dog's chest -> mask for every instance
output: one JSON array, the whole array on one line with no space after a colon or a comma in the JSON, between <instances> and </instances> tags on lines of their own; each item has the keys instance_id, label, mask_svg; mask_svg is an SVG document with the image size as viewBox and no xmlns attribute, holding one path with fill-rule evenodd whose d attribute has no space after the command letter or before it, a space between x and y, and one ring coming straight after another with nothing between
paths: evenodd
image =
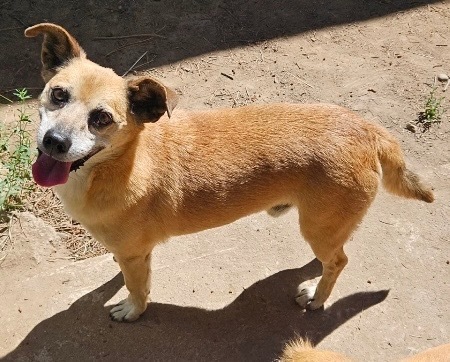
<instances>
[{"instance_id":1,"label":"dog's chest","mask_svg":"<svg viewBox=\"0 0 450 362\"><path fill-rule=\"evenodd\" d=\"M86 202L86 197L89 185L87 174L81 170L80 170L69 176L69 180L65 184L56 186L55 191L57 195L63 204L66 212L73 218L79 221L84 218L83 216L88 212Z\"/></svg>"}]
</instances>

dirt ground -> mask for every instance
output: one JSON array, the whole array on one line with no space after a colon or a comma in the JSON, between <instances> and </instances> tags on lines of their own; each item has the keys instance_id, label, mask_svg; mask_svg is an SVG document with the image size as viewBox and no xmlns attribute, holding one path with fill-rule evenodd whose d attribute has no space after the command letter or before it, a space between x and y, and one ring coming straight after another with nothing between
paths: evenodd
<instances>
[{"instance_id":1,"label":"dirt ground","mask_svg":"<svg viewBox=\"0 0 450 362\"><path fill-rule=\"evenodd\" d=\"M109 255L72 263L57 233L31 214L22 215L12 232L14 247L0 266L0 293L3 306L0 315L0 355L6 360L85 360L102 358L106 360L170 360L271 361L280 353L283 343L297 335L306 336L321 347L346 353L358 360L392 360L450 341L449 281L450 233L450 193L449 90L433 79L440 73L450 74L450 2L434 1L383 0L368 2L350 0L324 1L251 1L215 0L107 1L87 3L42 1L2 1L0 17L0 94L10 97L12 89L26 87L37 94L42 87L39 58L41 39L24 39L24 27L46 20L63 25L78 39L90 58L121 73L147 70L180 93L179 108L234 107L252 103L287 102L327 102L346 106L372 121L379 122L400 139L409 165L435 188L436 201L431 205L400 199L382 192L347 247L349 262L323 312L301 313L293 302L296 283L319 272L311 251L299 237L295 212L276 220L260 213L228 226L178 238L160 247L153 260L155 271L152 288L153 303L138 323L123 325L110 322L104 304L124 293L117 267ZM405 130L407 123L415 123L434 85L447 113L426 132ZM0 108L1 122L10 120L14 105Z\"/></svg>"}]
</instances>

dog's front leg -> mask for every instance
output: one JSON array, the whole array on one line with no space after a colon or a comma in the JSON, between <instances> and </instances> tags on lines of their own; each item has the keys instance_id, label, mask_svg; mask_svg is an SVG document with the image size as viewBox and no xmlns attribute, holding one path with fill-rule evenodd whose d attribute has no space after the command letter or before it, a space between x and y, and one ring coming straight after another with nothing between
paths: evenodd
<instances>
[{"instance_id":1,"label":"dog's front leg","mask_svg":"<svg viewBox=\"0 0 450 362\"><path fill-rule=\"evenodd\" d=\"M146 309L148 301L148 297L150 290L150 271L151 273L150 259L151 253L145 254L144 255L131 257L122 257L119 255L115 255L116 259L119 264L124 277L126 287L129 291L129 296L111 309L110 314L111 318L116 321L126 321L130 322L136 320Z\"/></svg>"}]
</instances>

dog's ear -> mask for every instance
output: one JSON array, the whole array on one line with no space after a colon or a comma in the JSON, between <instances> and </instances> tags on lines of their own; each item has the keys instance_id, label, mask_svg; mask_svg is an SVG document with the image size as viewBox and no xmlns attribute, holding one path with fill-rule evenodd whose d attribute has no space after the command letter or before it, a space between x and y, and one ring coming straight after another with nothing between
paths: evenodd
<instances>
[{"instance_id":1,"label":"dog's ear","mask_svg":"<svg viewBox=\"0 0 450 362\"><path fill-rule=\"evenodd\" d=\"M174 91L152 78L147 76L141 76L143 77L131 78L128 82L128 96L130 111L139 122L156 122L166 111L170 119L173 110L177 104L178 96Z\"/></svg>"},{"instance_id":2,"label":"dog's ear","mask_svg":"<svg viewBox=\"0 0 450 362\"><path fill-rule=\"evenodd\" d=\"M63 65L67 61L76 57L86 57L85 53L76 40L63 28L57 25L50 23L41 23L25 29L25 37L35 37L42 33L44 34L44 39L42 45L41 59L43 67L42 70L42 76L45 82L48 82L56 73L58 68Z\"/></svg>"}]
</instances>

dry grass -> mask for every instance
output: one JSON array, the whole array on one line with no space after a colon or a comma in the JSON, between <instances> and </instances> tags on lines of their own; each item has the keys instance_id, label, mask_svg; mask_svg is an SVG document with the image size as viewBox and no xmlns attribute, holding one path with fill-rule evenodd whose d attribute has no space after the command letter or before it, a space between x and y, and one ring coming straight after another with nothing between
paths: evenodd
<instances>
[{"instance_id":1,"label":"dry grass","mask_svg":"<svg viewBox=\"0 0 450 362\"><path fill-rule=\"evenodd\" d=\"M36 192L27 200L27 208L36 216L40 218L53 227L60 234L64 241L72 256L76 260L80 260L104 254L108 251L88 233L81 225L70 218L64 211L62 204L51 189L45 189L37 186Z\"/></svg>"},{"instance_id":2,"label":"dry grass","mask_svg":"<svg viewBox=\"0 0 450 362\"><path fill-rule=\"evenodd\" d=\"M62 204L51 189L47 189L36 186L35 191L27 196L24 202L24 210L32 212L35 216L40 218L55 229L62 238L63 242L71 253L71 257L75 260L80 260L104 254L108 251L88 233L81 225L70 218L64 211ZM13 220L13 216L8 218L4 218L0 223L0 260L4 257L12 246L14 236L10 232L10 224Z\"/></svg>"}]
</instances>

